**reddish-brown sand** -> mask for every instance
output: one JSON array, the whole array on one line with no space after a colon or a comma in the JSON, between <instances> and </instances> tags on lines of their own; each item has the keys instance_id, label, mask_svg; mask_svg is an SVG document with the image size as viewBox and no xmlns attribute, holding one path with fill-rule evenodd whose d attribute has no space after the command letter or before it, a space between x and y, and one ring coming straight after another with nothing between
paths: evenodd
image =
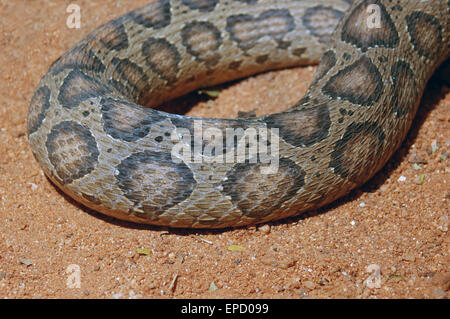
<instances>
[{"instance_id":1,"label":"reddish-brown sand","mask_svg":"<svg viewBox=\"0 0 450 319\"><path fill-rule=\"evenodd\" d=\"M81 29L69 29L66 25L68 1L50 1L0 0L0 297L15 298L131 298L140 297L185 298L259 297L273 298L444 298L449 296L450 271L448 223L449 219L449 136L450 94L448 88L437 79L429 85L416 120L405 142L382 171L364 186L338 202L317 212L264 226L218 231L173 230L121 222L84 209L57 190L44 175L30 150L26 135L26 116L30 98L39 80L53 61L97 26L133 8L143 5L147 1L77 1L82 11ZM257 114L276 112L301 98L315 70L310 67L268 73L225 87L217 99L210 102L199 102L188 114L200 116L235 117L238 110L245 111L256 109ZM79 265L80 287L71 288L70 282L70 265ZM370 265L379 265L381 272L379 278L368 278L372 272ZM229 251L230 245L240 245L243 251Z\"/></svg>"}]
</instances>

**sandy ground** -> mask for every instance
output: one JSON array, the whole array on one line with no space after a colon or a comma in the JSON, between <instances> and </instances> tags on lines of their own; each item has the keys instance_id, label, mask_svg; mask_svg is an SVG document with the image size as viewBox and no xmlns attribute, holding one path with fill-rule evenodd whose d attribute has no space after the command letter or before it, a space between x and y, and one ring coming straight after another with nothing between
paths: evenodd
<instances>
[{"instance_id":1,"label":"sandy ground","mask_svg":"<svg viewBox=\"0 0 450 319\"><path fill-rule=\"evenodd\" d=\"M81 29L69 29L66 25L68 1L50 1L0 0L0 298L127 298L131 297L198 298L246 297L251 298L444 298L449 296L450 277L449 238L449 135L450 90L437 78L428 87L420 111L407 140L382 171L367 184L336 203L317 212L265 226L219 231L202 231L172 230L120 222L85 209L60 193L43 174L31 153L26 136L26 116L30 98L40 78L54 60L97 26L133 8L143 5L147 1L77 1L82 10ZM278 111L280 103L285 108L302 97L315 69L310 67L268 73L225 87L217 99L210 102L200 101L189 111L190 115L221 117L237 116L237 110L248 111L256 108L257 114ZM239 245L238 251L229 250L231 245ZM197 100L195 92L189 100Z\"/></svg>"}]
</instances>

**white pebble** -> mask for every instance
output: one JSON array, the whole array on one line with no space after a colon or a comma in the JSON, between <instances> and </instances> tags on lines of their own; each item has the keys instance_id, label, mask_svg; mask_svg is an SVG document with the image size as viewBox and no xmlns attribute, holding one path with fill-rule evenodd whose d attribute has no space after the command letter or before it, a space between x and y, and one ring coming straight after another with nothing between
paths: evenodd
<instances>
[{"instance_id":1,"label":"white pebble","mask_svg":"<svg viewBox=\"0 0 450 319\"><path fill-rule=\"evenodd\" d=\"M402 177L401 175L398 179L399 182L402 182L406 181L406 177L402 175Z\"/></svg>"}]
</instances>

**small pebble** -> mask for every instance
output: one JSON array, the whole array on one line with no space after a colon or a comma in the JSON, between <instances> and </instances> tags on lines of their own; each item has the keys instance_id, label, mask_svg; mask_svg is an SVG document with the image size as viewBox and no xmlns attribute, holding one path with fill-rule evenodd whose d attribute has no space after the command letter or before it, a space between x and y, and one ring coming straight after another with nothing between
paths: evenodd
<instances>
[{"instance_id":1,"label":"small pebble","mask_svg":"<svg viewBox=\"0 0 450 319\"><path fill-rule=\"evenodd\" d=\"M218 288L214 282L213 280L210 284L209 289L209 291L216 291Z\"/></svg>"},{"instance_id":2,"label":"small pebble","mask_svg":"<svg viewBox=\"0 0 450 319\"><path fill-rule=\"evenodd\" d=\"M23 258L18 258L19 262L27 266L33 265L32 264L32 263L29 259Z\"/></svg>"},{"instance_id":3,"label":"small pebble","mask_svg":"<svg viewBox=\"0 0 450 319\"><path fill-rule=\"evenodd\" d=\"M402 175L402 177L401 175L398 179L399 182L402 182L406 181L406 177Z\"/></svg>"},{"instance_id":4,"label":"small pebble","mask_svg":"<svg viewBox=\"0 0 450 319\"><path fill-rule=\"evenodd\" d=\"M271 230L271 227L268 225L264 225L260 227L259 226L259 231L260 231L265 234L269 234Z\"/></svg>"},{"instance_id":5,"label":"small pebble","mask_svg":"<svg viewBox=\"0 0 450 319\"><path fill-rule=\"evenodd\" d=\"M436 151L440 146L435 139L434 141L433 139L431 146L431 152L433 153L437 152Z\"/></svg>"},{"instance_id":6,"label":"small pebble","mask_svg":"<svg viewBox=\"0 0 450 319\"><path fill-rule=\"evenodd\" d=\"M415 154L411 154L408 159L409 162L415 164L427 164L427 161L421 157L421 156L414 153Z\"/></svg>"}]
</instances>

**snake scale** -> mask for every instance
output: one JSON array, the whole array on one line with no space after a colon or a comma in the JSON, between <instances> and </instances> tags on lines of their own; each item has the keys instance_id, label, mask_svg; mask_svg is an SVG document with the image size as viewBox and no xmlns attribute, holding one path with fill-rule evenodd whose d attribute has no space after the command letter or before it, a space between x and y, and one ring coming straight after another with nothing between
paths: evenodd
<instances>
[{"instance_id":1,"label":"snake scale","mask_svg":"<svg viewBox=\"0 0 450 319\"><path fill-rule=\"evenodd\" d=\"M317 208L331 202L364 183L382 167L404 139L414 117L427 82L436 68L450 56L450 0L332 0L157 0L101 26L53 63L38 85L29 107L27 131L33 154L49 178L68 195L92 209L117 218L134 222L185 228L213 228L234 227L284 218ZM305 96L286 111L265 116L230 119L202 119L157 111L153 107L196 89L270 70L315 63L320 61L317 72ZM268 148L266 156L253 152L255 145ZM230 143L220 144L230 132L235 132ZM273 160L277 170L262 172ZM172 153L175 146L181 146L186 153ZM240 158L231 152L244 150Z\"/></svg>"}]
</instances>

